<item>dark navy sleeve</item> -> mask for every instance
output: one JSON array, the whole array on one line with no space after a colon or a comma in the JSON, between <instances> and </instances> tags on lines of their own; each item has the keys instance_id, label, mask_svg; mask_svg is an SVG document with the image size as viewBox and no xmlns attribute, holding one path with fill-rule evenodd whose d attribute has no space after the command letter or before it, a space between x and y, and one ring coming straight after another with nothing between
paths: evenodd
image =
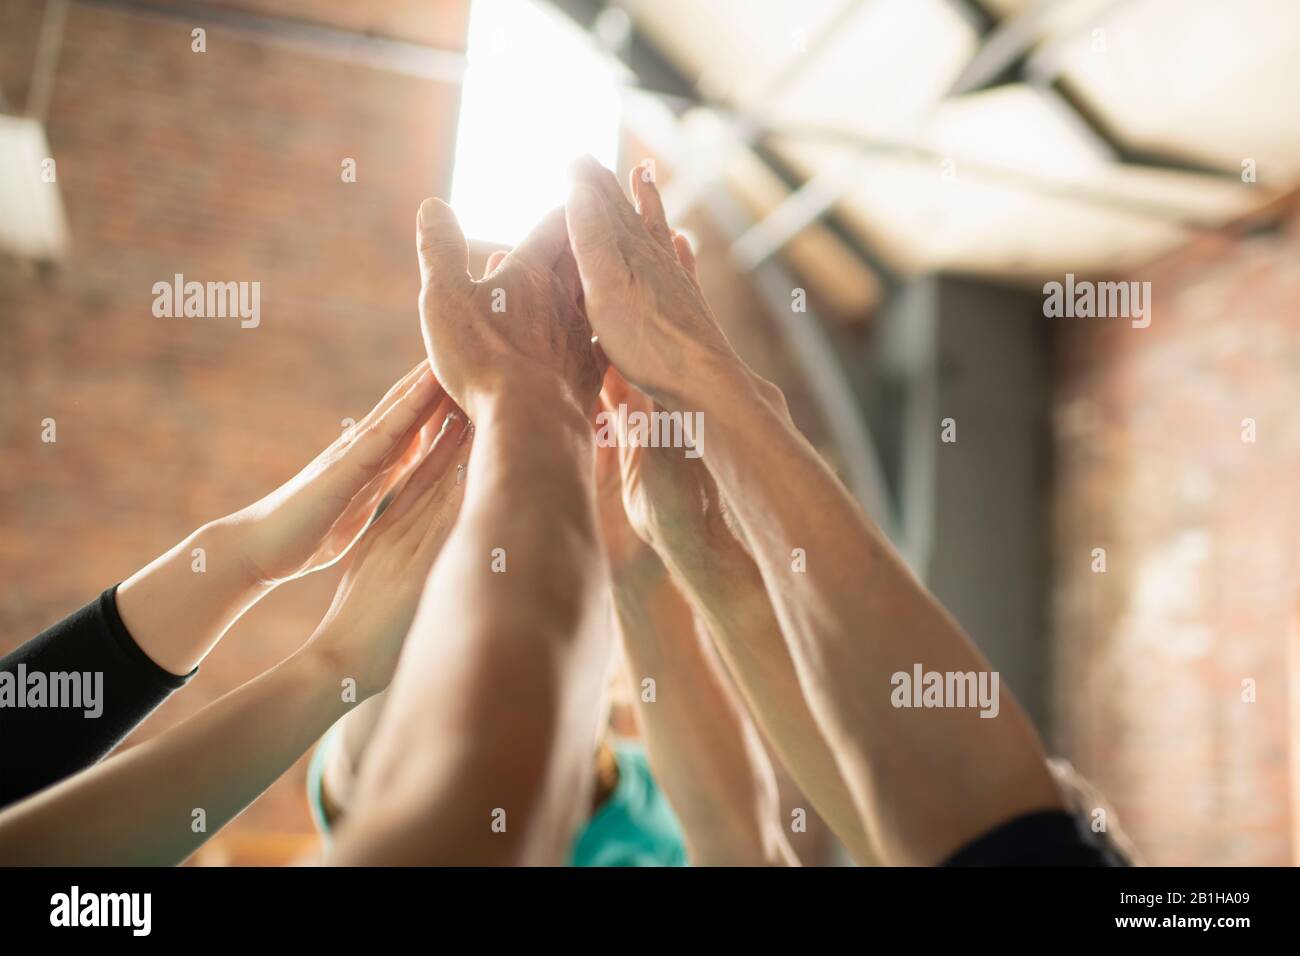
<instances>
[{"instance_id":1,"label":"dark navy sleeve","mask_svg":"<svg viewBox=\"0 0 1300 956\"><path fill-rule=\"evenodd\" d=\"M116 585L91 602L0 659L0 806L12 803L96 763L109 753L174 691L184 685L197 670L186 676L173 675L152 661L136 643L117 614Z\"/></svg>"}]
</instances>

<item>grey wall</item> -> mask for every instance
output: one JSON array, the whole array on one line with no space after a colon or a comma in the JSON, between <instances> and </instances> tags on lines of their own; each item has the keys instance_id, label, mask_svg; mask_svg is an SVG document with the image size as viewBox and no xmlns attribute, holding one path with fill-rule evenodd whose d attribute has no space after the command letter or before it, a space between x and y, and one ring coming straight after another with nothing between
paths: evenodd
<instances>
[{"instance_id":1,"label":"grey wall","mask_svg":"<svg viewBox=\"0 0 1300 956\"><path fill-rule=\"evenodd\" d=\"M1050 436L1048 415L1049 337L1038 294L960 278L934 277L913 282L891 304L880 343L877 387L869 404L874 429L881 434L903 523L901 547L933 591L973 637L1041 729L1046 721L1048 544ZM956 420L956 442L940 442L942 419Z\"/></svg>"}]
</instances>

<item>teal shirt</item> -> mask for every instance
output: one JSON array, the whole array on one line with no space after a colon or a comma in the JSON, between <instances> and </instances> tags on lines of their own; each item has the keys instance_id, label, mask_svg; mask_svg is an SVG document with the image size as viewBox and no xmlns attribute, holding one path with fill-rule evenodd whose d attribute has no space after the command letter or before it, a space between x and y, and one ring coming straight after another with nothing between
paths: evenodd
<instances>
[{"instance_id":1,"label":"teal shirt","mask_svg":"<svg viewBox=\"0 0 1300 956\"><path fill-rule=\"evenodd\" d=\"M624 741L614 743L613 747L619 772L618 782L609 798L576 834L567 865L578 867L629 866L688 866L683 836L675 815L652 775L644 750L640 745Z\"/></svg>"},{"instance_id":2,"label":"teal shirt","mask_svg":"<svg viewBox=\"0 0 1300 956\"><path fill-rule=\"evenodd\" d=\"M668 802L654 780L643 747L629 741L614 741L613 748L619 772L618 782L607 800L576 834L566 865L578 867L639 866L687 866L688 862L680 826ZM310 762L307 779L308 798L317 827L328 840L331 829L323 810L322 783L325 755L334 732L333 727L317 747Z\"/></svg>"}]
</instances>

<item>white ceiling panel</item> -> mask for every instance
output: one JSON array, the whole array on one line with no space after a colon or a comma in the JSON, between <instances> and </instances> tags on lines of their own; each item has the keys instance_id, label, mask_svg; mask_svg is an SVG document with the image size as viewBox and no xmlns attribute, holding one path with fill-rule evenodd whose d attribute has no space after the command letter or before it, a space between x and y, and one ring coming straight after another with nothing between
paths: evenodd
<instances>
[{"instance_id":1,"label":"white ceiling panel","mask_svg":"<svg viewBox=\"0 0 1300 956\"><path fill-rule=\"evenodd\" d=\"M710 97L732 105L749 103L756 97L764 97L774 81L795 59L801 58L838 17L860 5L860 0L741 0L627 0L622 4L640 27L683 69L693 77Z\"/></svg>"},{"instance_id":2,"label":"white ceiling panel","mask_svg":"<svg viewBox=\"0 0 1300 956\"><path fill-rule=\"evenodd\" d=\"M756 115L777 135L782 151L802 176L843 186L836 210L879 256L907 271L944 268L1015 277L1124 269L1172 249L1199 229L1216 228L1259 209L1300 183L1300 123L1295 102L1300 90L1300 0L1062 0L1048 7L1035 0L984 0L982 7L1003 18L1035 14L1020 52L1052 70L1123 148L1220 167L1227 175L1194 174L1117 161L1112 149L1064 99L1021 83L943 98L988 41L951 0L814 0L792 3L769 0L629 0L625 5L670 58L704 81L705 94ZM1238 173L1244 160L1255 160L1258 182L1244 183Z\"/></svg>"},{"instance_id":3,"label":"white ceiling panel","mask_svg":"<svg viewBox=\"0 0 1300 956\"><path fill-rule=\"evenodd\" d=\"M1261 184L1281 188L1294 183L1300 172L1300 2L1293 0L1136 0L1119 6L1102 21L1104 47L1099 50L1091 37L1081 37L1067 48L1063 78L1095 108L1125 143L1151 150L1165 151L1234 169L1247 157L1257 160Z\"/></svg>"}]
</instances>

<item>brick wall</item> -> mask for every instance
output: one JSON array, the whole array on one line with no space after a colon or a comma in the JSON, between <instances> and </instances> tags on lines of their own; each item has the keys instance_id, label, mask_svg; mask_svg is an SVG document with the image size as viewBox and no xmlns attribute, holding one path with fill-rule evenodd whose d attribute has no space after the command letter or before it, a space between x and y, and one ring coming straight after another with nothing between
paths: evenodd
<instances>
[{"instance_id":1,"label":"brick wall","mask_svg":"<svg viewBox=\"0 0 1300 956\"><path fill-rule=\"evenodd\" d=\"M1283 864L1294 862L1289 747L1298 681L1288 677L1288 637L1300 594L1300 432L1296 425L1300 387L1300 214L1278 233L1250 238L1211 237L1129 278L1152 281L1153 319L1147 330L1114 320L1061 319L1055 412L1057 441L1054 546L1054 739L1058 748L1099 784L1150 861L1159 864ZM1094 547L1106 549L1106 573L1092 571ZM1243 441L1243 418L1256 422L1256 441ZM1256 702L1243 702L1245 680L1254 681Z\"/></svg>"},{"instance_id":2,"label":"brick wall","mask_svg":"<svg viewBox=\"0 0 1300 956\"><path fill-rule=\"evenodd\" d=\"M146 563L202 523L251 502L291 476L337 434L342 418L360 416L423 352L415 315L414 214L423 196L448 194L458 95L456 87L379 70L208 23L207 53L192 53L189 21L106 5L71 4L47 127L72 242L69 258L47 275L0 256L0 560L8 578L0 594L0 654L7 651ZM304 640L329 602L338 574L328 571L279 590L237 624L188 688L162 707L130 741L148 739L277 662ZM422 0L369 7L339 0L220 2L212 5L454 49L464 47L466 0ZM724 241L702 221L695 221L704 280L719 318L756 368L787 386L795 415L816 441L825 434L753 292L727 261ZM304 792L305 758L200 853L207 862L284 862L312 843ZM152 285L180 272L189 280L261 282L261 325L242 330L236 320L154 318ZM41 0L12 0L0 9L0 85L12 110L24 106ZM341 182L342 159L357 160L358 182ZM45 417L57 422L57 443L40 442ZM646 155L629 137L627 164Z\"/></svg>"},{"instance_id":3,"label":"brick wall","mask_svg":"<svg viewBox=\"0 0 1300 956\"><path fill-rule=\"evenodd\" d=\"M247 33L211 28L204 55L190 52L190 23L75 3L70 8L47 128L73 241L69 259L45 278L0 259L0 559L7 580L0 592L0 654L145 564L199 524L250 502L289 477L337 435L343 417L359 417L423 352L415 314L414 215L423 196L448 191L458 88L270 45ZM306 637L326 606L337 575L326 573L284 588L238 623L189 687L162 707L135 739L157 733L275 663ZM261 325L243 330L235 320L154 318L151 286L176 272L189 279L261 282ZM309 832L301 762L220 838L232 846L252 832ZM10 15L0 45L11 106L20 106L34 16ZM464 35L464 2L451 0L412 11L411 36ZM40 442L41 420L57 421L57 443ZM357 160L358 182L342 183L340 162ZM353 4L312 4L325 19Z\"/></svg>"}]
</instances>

